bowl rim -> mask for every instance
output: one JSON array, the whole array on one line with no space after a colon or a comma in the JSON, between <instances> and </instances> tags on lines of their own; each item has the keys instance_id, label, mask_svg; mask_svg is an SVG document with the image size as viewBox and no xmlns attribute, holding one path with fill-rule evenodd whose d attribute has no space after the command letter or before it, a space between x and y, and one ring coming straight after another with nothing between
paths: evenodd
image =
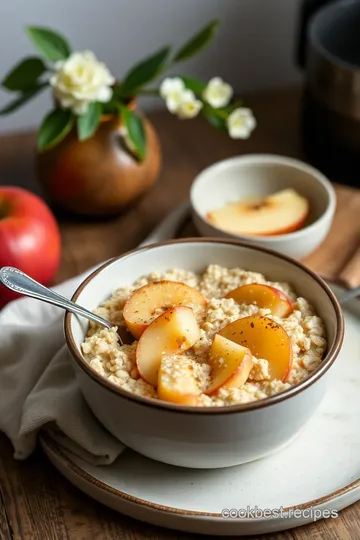
<instances>
[{"instance_id":1,"label":"bowl rim","mask_svg":"<svg viewBox=\"0 0 360 540\"><path fill-rule=\"evenodd\" d=\"M115 257L104 263L83 280L71 297L71 301L76 302L80 294L92 279L100 273L107 267L123 259L135 256L139 253L164 246L191 243L217 243L248 248L267 254L272 255L299 268L317 282L324 291L332 303L336 318L336 332L332 343L320 365L304 380L281 393L251 402L241 404L219 407L214 406L208 407L191 406L175 404L135 394L123 389L108 381L93 369L84 358L77 347L71 329L71 322L74 315L70 312L66 311L64 318L64 328L65 340L73 358L77 364L92 380L113 393L139 405L148 406L165 411L166 410L183 414L227 414L247 412L277 404L300 393L319 380L328 370L334 362L340 352L344 337L344 321L342 309L334 293L324 280L317 274L298 261L276 251L249 242L219 238L201 238L191 237L180 239L174 239L142 246Z\"/></svg>"},{"instance_id":2,"label":"bowl rim","mask_svg":"<svg viewBox=\"0 0 360 540\"><path fill-rule=\"evenodd\" d=\"M193 212L208 226L214 230L214 234L219 233L227 235L231 238L241 241L257 241L265 242L269 244L276 243L283 240L295 240L307 233L311 233L321 222L334 215L336 207L336 193L329 179L319 170L303 161L286 156L275 154L246 154L238 156L234 156L214 163L202 170L193 180L190 190L190 201ZM307 173L312 176L314 180L324 188L328 196L328 203L323 213L314 221L308 225L298 230L289 233L270 236L262 235L252 236L243 234L239 235L220 228L212 223L199 211L197 202L199 198L194 195L199 183L208 174L221 168L225 165L229 165L239 163L244 165L247 163L256 165L277 164L281 166L289 166Z\"/></svg>"}]
</instances>

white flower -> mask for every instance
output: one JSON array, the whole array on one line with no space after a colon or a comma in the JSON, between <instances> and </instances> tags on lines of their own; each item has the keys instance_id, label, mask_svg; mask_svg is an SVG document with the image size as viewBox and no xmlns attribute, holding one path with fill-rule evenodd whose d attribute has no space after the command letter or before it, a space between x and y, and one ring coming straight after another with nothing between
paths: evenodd
<instances>
[{"instance_id":1,"label":"white flower","mask_svg":"<svg viewBox=\"0 0 360 540\"><path fill-rule=\"evenodd\" d=\"M251 109L245 108L237 108L228 116L227 121L227 125L230 137L234 139L245 139L249 137L251 133L256 127L256 120L252 113Z\"/></svg>"},{"instance_id":2,"label":"white flower","mask_svg":"<svg viewBox=\"0 0 360 540\"><path fill-rule=\"evenodd\" d=\"M180 103L176 111L177 116L182 119L188 118L192 118L198 115L199 112L203 106L202 102L196 98L195 94L190 90L185 90L182 95Z\"/></svg>"},{"instance_id":3,"label":"white flower","mask_svg":"<svg viewBox=\"0 0 360 540\"><path fill-rule=\"evenodd\" d=\"M160 94L163 99L165 99L167 108L171 113L175 113L179 106L182 99L183 94L186 90L185 85L182 79L178 77L174 77L172 78L167 78L163 80L160 86Z\"/></svg>"},{"instance_id":4,"label":"white flower","mask_svg":"<svg viewBox=\"0 0 360 540\"><path fill-rule=\"evenodd\" d=\"M196 99L195 95L191 90L187 89L182 79L178 77L171 78L167 78L163 80L160 86L160 94L166 102L167 109L172 113L177 114L178 117L182 119L187 118L192 118L198 114L203 105L201 101Z\"/></svg>"},{"instance_id":5,"label":"white flower","mask_svg":"<svg viewBox=\"0 0 360 540\"><path fill-rule=\"evenodd\" d=\"M209 103L212 107L216 108L223 107L228 105L233 95L233 89L229 84L224 82L222 78L218 77L213 77L208 83L203 93L203 99Z\"/></svg>"},{"instance_id":6,"label":"white flower","mask_svg":"<svg viewBox=\"0 0 360 540\"><path fill-rule=\"evenodd\" d=\"M160 86L160 95L165 99L172 95L174 93L182 93L185 89L185 84L183 80L179 77L174 77L172 78L168 77L170 78L165 78L162 82Z\"/></svg>"},{"instance_id":7,"label":"white flower","mask_svg":"<svg viewBox=\"0 0 360 540\"><path fill-rule=\"evenodd\" d=\"M59 101L61 107L65 109L71 109L75 114L80 115L86 113L89 104L96 101L101 102L108 102L112 96L112 90L110 87L115 81L105 64L99 62L91 51L77 52L70 55L68 59L55 63L55 73L50 80L55 99Z\"/></svg>"}]
</instances>

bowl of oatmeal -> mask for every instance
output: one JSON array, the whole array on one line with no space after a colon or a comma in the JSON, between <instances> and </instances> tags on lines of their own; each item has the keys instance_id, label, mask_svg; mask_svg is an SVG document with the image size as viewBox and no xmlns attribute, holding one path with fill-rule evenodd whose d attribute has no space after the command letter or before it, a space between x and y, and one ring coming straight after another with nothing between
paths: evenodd
<instances>
[{"instance_id":1,"label":"bowl of oatmeal","mask_svg":"<svg viewBox=\"0 0 360 540\"><path fill-rule=\"evenodd\" d=\"M73 300L111 321L113 326L110 330L96 326L70 313L65 314L65 334L79 384L86 401L99 421L124 444L150 458L174 465L196 468L226 467L252 461L278 450L292 440L312 416L324 395L331 366L339 353L343 338L343 320L340 307L332 291L322 279L299 263L278 253L250 244L229 240L204 238L172 241L140 248L106 263L87 278L74 294Z\"/></svg>"}]
</instances>

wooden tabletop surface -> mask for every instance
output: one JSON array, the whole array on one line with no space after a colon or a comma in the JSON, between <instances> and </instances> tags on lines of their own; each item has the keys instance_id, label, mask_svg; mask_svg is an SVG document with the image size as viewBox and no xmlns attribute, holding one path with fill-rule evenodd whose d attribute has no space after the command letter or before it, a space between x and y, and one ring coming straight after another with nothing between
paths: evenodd
<instances>
[{"instance_id":1,"label":"wooden tabletop surface","mask_svg":"<svg viewBox=\"0 0 360 540\"><path fill-rule=\"evenodd\" d=\"M250 96L247 102L254 110L259 126L249 141L235 141L214 130L201 120L179 121L165 112L153 112L150 117L158 131L163 151L163 167L158 183L142 200L119 217L106 220L84 220L57 213L62 235L62 260L55 282L60 282L107 258L118 255L134 247L149 234L153 227L181 202L187 199L191 182L199 171L215 161L243 153L273 153L306 159L302 154L299 133L299 114L300 94L299 90L281 90ZM13 460L11 445L4 435L0 435L0 540L180 540L202 538L198 536L173 532L137 522L111 511L84 495L63 478L48 461L40 449L24 463ZM335 222L330 234L323 246L305 262L314 269L327 276L352 286L360 284L360 191L336 185L338 206ZM35 133L26 133L0 137L0 183L18 185L39 193L34 170ZM342 511L338 519L329 519L281 533L257 537L264 540L309 540L331 539L351 540L360 539L360 502ZM336 183L340 178L330 178Z\"/></svg>"}]
</instances>

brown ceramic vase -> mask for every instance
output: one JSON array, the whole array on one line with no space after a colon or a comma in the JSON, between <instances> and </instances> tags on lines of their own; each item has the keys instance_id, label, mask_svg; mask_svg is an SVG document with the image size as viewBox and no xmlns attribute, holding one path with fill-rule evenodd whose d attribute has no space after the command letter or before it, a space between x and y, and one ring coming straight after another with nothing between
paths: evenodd
<instances>
[{"instance_id":1,"label":"brown ceramic vase","mask_svg":"<svg viewBox=\"0 0 360 540\"><path fill-rule=\"evenodd\" d=\"M66 210L77 214L91 216L108 216L118 213L141 196L156 182L161 164L161 151L156 133L150 122L144 117L147 146L145 159L141 162L128 148L125 138L125 131L121 117L103 116L96 132L92 137L84 141L79 141L74 128L63 141L52 148L37 153L37 166L38 178L42 188L49 201Z\"/></svg>"}]
</instances>

